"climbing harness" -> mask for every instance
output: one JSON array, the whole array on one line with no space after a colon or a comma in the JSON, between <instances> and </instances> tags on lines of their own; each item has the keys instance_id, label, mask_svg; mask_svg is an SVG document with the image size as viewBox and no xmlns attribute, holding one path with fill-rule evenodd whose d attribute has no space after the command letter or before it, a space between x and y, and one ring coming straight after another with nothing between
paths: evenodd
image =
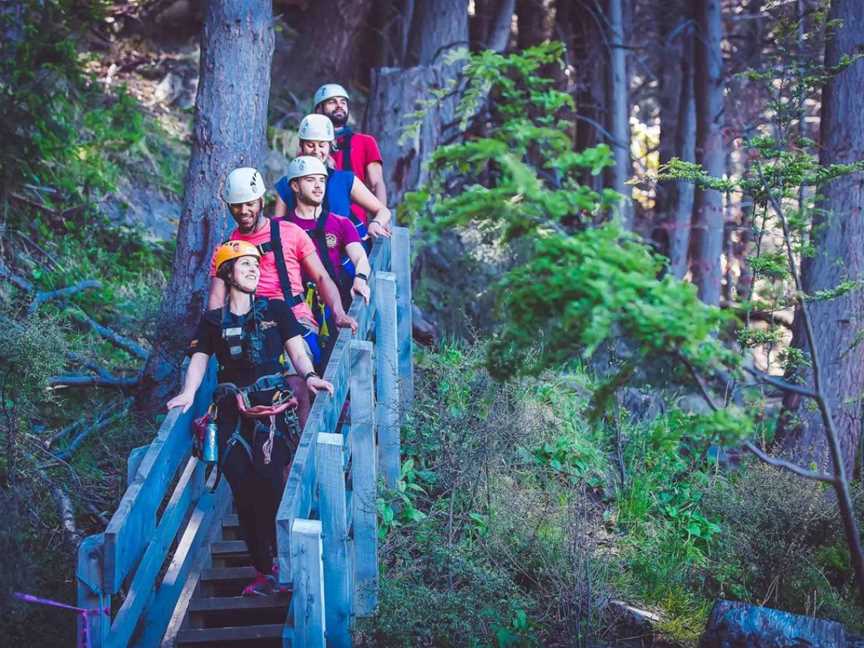
<instances>
[{"instance_id":1,"label":"climbing harness","mask_svg":"<svg viewBox=\"0 0 864 648\"><path fill-rule=\"evenodd\" d=\"M275 257L275 263L277 272L285 301L290 308L304 301L302 293L295 294L293 293L285 262L285 258L281 240L280 219L270 219L270 240L256 246L262 255L272 251Z\"/></svg>"},{"instance_id":2,"label":"climbing harness","mask_svg":"<svg viewBox=\"0 0 864 648\"><path fill-rule=\"evenodd\" d=\"M351 159L351 144L353 136L353 130L347 125L342 128L342 132L337 136L337 148L343 152L342 161L342 170L353 172L353 167ZM343 138L341 143L338 142L339 137Z\"/></svg>"}]
</instances>

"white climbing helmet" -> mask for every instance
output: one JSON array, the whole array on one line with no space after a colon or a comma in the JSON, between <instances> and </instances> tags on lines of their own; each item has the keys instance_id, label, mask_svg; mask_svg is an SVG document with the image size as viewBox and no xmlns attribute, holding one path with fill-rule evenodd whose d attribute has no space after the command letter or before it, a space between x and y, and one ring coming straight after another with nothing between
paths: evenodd
<instances>
[{"instance_id":1,"label":"white climbing helmet","mask_svg":"<svg viewBox=\"0 0 864 648\"><path fill-rule=\"evenodd\" d=\"M327 116L319 114L310 114L303 118L299 125L298 134L300 140L313 141L325 141L332 142L335 138L334 128L331 120Z\"/></svg>"},{"instance_id":2,"label":"white climbing helmet","mask_svg":"<svg viewBox=\"0 0 864 648\"><path fill-rule=\"evenodd\" d=\"M233 170L226 179L223 196L224 200L229 204L240 204L252 201L264 196L266 189L262 175L255 168L249 167L241 167Z\"/></svg>"},{"instance_id":3,"label":"white climbing helmet","mask_svg":"<svg viewBox=\"0 0 864 648\"><path fill-rule=\"evenodd\" d=\"M326 167L321 160L313 156L300 156L290 161L287 171L286 176L289 182L294 179L311 175L322 175L327 176L328 172Z\"/></svg>"},{"instance_id":4,"label":"white climbing helmet","mask_svg":"<svg viewBox=\"0 0 864 648\"><path fill-rule=\"evenodd\" d=\"M350 99L348 94L344 87L338 84L326 84L319 87L314 96L314 106L316 107L325 101L334 97L345 97L346 99Z\"/></svg>"}]
</instances>

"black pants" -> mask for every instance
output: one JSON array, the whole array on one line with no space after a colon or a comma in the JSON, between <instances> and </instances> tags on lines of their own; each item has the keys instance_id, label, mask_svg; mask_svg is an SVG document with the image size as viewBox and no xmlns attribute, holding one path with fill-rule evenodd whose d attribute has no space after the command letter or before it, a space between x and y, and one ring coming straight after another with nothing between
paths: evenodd
<instances>
[{"instance_id":1,"label":"black pants","mask_svg":"<svg viewBox=\"0 0 864 648\"><path fill-rule=\"evenodd\" d=\"M277 427L281 433L275 437L269 465L265 464L262 447L269 436L269 419L251 419L241 418L241 433L251 449L252 459L243 444L235 443L228 447L228 440L235 430L238 414L235 404L232 408L222 405L219 411L220 454L222 463L222 471L232 490L238 515L242 539L246 542L254 566L259 572L270 573L276 548L275 519L283 490L283 470L293 457L293 434L287 427L282 416L277 416Z\"/></svg>"}]
</instances>

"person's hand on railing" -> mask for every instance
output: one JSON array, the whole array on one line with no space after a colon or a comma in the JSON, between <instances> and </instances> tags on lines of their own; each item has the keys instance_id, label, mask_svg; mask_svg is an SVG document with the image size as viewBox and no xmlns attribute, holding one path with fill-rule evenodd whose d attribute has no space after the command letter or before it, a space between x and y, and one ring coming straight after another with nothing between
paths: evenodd
<instances>
[{"instance_id":1,"label":"person's hand on railing","mask_svg":"<svg viewBox=\"0 0 864 648\"><path fill-rule=\"evenodd\" d=\"M181 407L184 414L192 405L194 401L194 393L190 394L182 392L167 402L167 409L171 409Z\"/></svg>"},{"instance_id":2,"label":"person's hand on railing","mask_svg":"<svg viewBox=\"0 0 864 648\"><path fill-rule=\"evenodd\" d=\"M352 295L361 295L364 299L366 304L368 305L370 301L370 289L367 280L362 277L358 276L354 279L351 290Z\"/></svg>"},{"instance_id":3,"label":"person's hand on railing","mask_svg":"<svg viewBox=\"0 0 864 648\"><path fill-rule=\"evenodd\" d=\"M323 379L313 372L309 373L306 378L306 385L313 394L317 394L322 390L327 392L332 396L334 393L334 386L330 382Z\"/></svg>"},{"instance_id":4,"label":"person's hand on railing","mask_svg":"<svg viewBox=\"0 0 864 648\"><path fill-rule=\"evenodd\" d=\"M350 328L352 331L352 333L356 333L358 328L358 324L355 319L342 312L343 313L335 313L333 317L335 323L337 327L342 328Z\"/></svg>"},{"instance_id":5,"label":"person's hand on railing","mask_svg":"<svg viewBox=\"0 0 864 648\"><path fill-rule=\"evenodd\" d=\"M391 238L391 231L387 225L383 224L374 218L368 225L367 228L368 233L375 239L380 237L387 238Z\"/></svg>"}]
</instances>

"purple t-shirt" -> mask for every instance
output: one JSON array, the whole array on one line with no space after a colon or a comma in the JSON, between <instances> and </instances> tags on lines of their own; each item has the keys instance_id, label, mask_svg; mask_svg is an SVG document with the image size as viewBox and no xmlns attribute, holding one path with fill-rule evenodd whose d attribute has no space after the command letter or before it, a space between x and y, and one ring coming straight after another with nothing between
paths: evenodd
<instances>
[{"instance_id":1,"label":"purple t-shirt","mask_svg":"<svg viewBox=\"0 0 864 648\"><path fill-rule=\"evenodd\" d=\"M331 212L327 218L324 230L327 246L327 252L334 270L340 272L342 258L345 253L345 249L349 244L362 242L353 223L347 218ZM323 254L318 241L313 231L316 227L317 220L300 218L295 211L291 211L285 220L295 224L308 233L318 249L319 257Z\"/></svg>"}]
</instances>

